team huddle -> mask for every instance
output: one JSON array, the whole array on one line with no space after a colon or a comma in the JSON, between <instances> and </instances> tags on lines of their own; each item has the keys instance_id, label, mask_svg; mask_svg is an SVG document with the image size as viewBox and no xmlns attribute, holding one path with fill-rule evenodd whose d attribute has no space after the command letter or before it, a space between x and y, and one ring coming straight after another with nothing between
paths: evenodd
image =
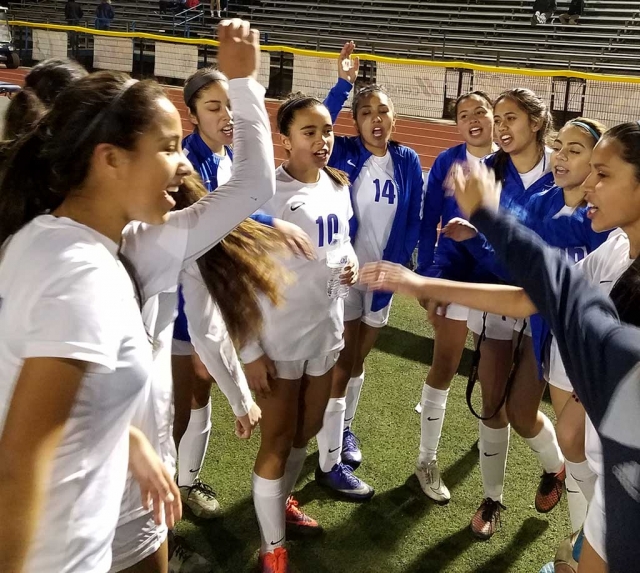
<instances>
[{"instance_id":1,"label":"team huddle","mask_svg":"<svg viewBox=\"0 0 640 573\"><path fill-rule=\"evenodd\" d=\"M365 377L365 362L389 316L393 291L417 297L435 327L434 357L420 399L421 432L415 472L424 494L439 504L451 500L436 461L449 392L470 329L477 345L470 386L480 381L482 401L479 417L479 446L483 492L469 526L476 537L489 540L499 529L511 427L524 438L543 469L534 504L540 514L554 510L566 490L572 527L548 571L632 571L637 557L633 536L640 521L637 364L640 360L638 257L640 253L640 124L633 122L608 129L595 119L575 118L554 133L548 105L529 89L509 89L494 101L480 90L459 96L453 112L463 143L441 153L430 171L425 192L420 161L415 151L392 140L396 117L393 102L382 86L367 85L354 92L351 107L357 136L336 136L332 127L357 82L359 63L352 43L345 44L338 61L338 81L324 100L293 93L278 109L277 126L288 159L276 169L263 89L256 80L260 57L258 35L245 21L220 23L218 67L201 69L185 81L184 99L195 132L183 139L179 113L157 83L112 72L88 73L72 61L48 60L33 68L7 111L0 183L0 403L0 507L16 520L0 541L0 571L34 573L207 571L172 532L185 504L197 517L210 518L221 510L211 487L199 479L211 431L211 387L215 380L234 412L236 436L246 439L260 425L260 444L252 475L252 494L261 537L258 566L263 573L289 572L286 538L290 532L320 533L321 525L301 509L294 494L312 437L319 446L315 482L344 498L366 503L375 489L356 475L364 456L352 427ZM556 425L538 408L548 383L557 420ZM416 274L405 268L418 247Z\"/></svg>"}]
</instances>

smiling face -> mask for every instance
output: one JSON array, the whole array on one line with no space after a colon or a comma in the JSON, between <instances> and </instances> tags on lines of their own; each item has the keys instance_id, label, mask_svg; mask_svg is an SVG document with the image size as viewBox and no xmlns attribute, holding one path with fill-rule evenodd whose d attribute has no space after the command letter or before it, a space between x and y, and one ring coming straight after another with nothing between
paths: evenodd
<instances>
[{"instance_id":1,"label":"smiling face","mask_svg":"<svg viewBox=\"0 0 640 573\"><path fill-rule=\"evenodd\" d=\"M224 146L232 145L233 139L233 119L228 92L228 83L223 81L216 81L199 90L190 105L195 108L195 113L189 110L189 118L192 124L196 126L202 138L213 151L220 152Z\"/></svg>"},{"instance_id":2,"label":"smiling face","mask_svg":"<svg viewBox=\"0 0 640 573\"><path fill-rule=\"evenodd\" d=\"M583 128L568 122L559 132L552 145L551 166L554 179L556 185L566 190L574 189L582 185L590 172L590 162L593 150L596 142L593 136Z\"/></svg>"},{"instance_id":3,"label":"smiling face","mask_svg":"<svg viewBox=\"0 0 640 573\"><path fill-rule=\"evenodd\" d=\"M297 110L288 129L288 135L282 135L282 142L289 155L289 164L294 165L297 170L304 171L315 169L320 170L327 166L334 145L334 133L330 114L324 105L317 104L310 107Z\"/></svg>"},{"instance_id":4,"label":"smiling face","mask_svg":"<svg viewBox=\"0 0 640 573\"><path fill-rule=\"evenodd\" d=\"M363 97L358 103L355 120L356 127L367 149L377 155L384 155L389 141L395 125L395 117L393 105L388 96L382 92L376 91Z\"/></svg>"},{"instance_id":5,"label":"smiling face","mask_svg":"<svg viewBox=\"0 0 640 573\"><path fill-rule=\"evenodd\" d=\"M477 95L470 95L459 102L457 107L456 122L460 133L466 143L471 146L478 147L486 147L491 145L493 134L493 112L489 102Z\"/></svg>"},{"instance_id":6,"label":"smiling face","mask_svg":"<svg viewBox=\"0 0 640 573\"><path fill-rule=\"evenodd\" d=\"M191 165L182 151L180 143L182 135L181 117L174 105L166 98L161 98L156 101L157 110L153 123L147 131L140 135L133 150L129 151L123 150L125 157L119 177L122 183L119 187L119 199L123 204L128 220L137 220L152 224L159 224L165 221L176 202L169 194L177 191L185 176L190 174L192 170Z\"/></svg>"},{"instance_id":7,"label":"smiling face","mask_svg":"<svg viewBox=\"0 0 640 573\"><path fill-rule=\"evenodd\" d=\"M591 161L591 171L584 184L587 199L590 204L588 215L592 222L593 231L600 232L618 227L624 228L637 224L640 220L640 181L634 165L624 160L624 151L620 143L615 139L605 136L596 146L593 151Z\"/></svg>"},{"instance_id":8,"label":"smiling face","mask_svg":"<svg viewBox=\"0 0 640 573\"><path fill-rule=\"evenodd\" d=\"M530 118L529 114L515 101L508 97L504 97L494 106L494 130L497 143L503 151L509 154L519 154L526 150L531 146L537 146L537 133L541 128L541 122Z\"/></svg>"}]
</instances>

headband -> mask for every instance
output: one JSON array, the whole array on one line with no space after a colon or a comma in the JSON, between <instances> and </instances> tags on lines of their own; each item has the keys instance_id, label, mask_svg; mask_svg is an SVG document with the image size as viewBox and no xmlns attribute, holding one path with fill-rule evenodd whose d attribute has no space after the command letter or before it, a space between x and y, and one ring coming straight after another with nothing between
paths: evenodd
<instances>
[{"instance_id":1,"label":"headband","mask_svg":"<svg viewBox=\"0 0 640 573\"><path fill-rule=\"evenodd\" d=\"M183 92L184 101L187 106L189 106L192 99L198 90L210 83L223 80L224 76L216 70L211 71L193 78L185 85Z\"/></svg>"},{"instance_id":2,"label":"headband","mask_svg":"<svg viewBox=\"0 0 640 573\"><path fill-rule=\"evenodd\" d=\"M580 127L584 129L590 133L596 141L597 142L601 139L601 135L592 127L585 123L580 121L571 121L570 124L573 125Z\"/></svg>"}]
</instances>

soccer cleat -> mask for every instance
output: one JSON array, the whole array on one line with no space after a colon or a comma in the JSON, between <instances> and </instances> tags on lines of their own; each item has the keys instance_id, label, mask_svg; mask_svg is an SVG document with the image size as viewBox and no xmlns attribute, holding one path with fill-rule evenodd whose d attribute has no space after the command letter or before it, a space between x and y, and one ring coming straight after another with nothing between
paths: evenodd
<instances>
[{"instance_id":1,"label":"soccer cleat","mask_svg":"<svg viewBox=\"0 0 640 573\"><path fill-rule=\"evenodd\" d=\"M316 469L315 478L318 484L328 488L352 500L363 501L369 500L375 494L374 489L362 480L353 474L351 467L342 463L338 463L328 472L322 472L319 467Z\"/></svg>"},{"instance_id":2,"label":"soccer cleat","mask_svg":"<svg viewBox=\"0 0 640 573\"><path fill-rule=\"evenodd\" d=\"M176 535L173 539L174 549L169 562L169 573L211 573L213 570L212 566L205 558L193 551L185 539Z\"/></svg>"},{"instance_id":3,"label":"soccer cleat","mask_svg":"<svg viewBox=\"0 0 640 573\"><path fill-rule=\"evenodd\" d=\"M507 509L503 504L490 498L485 498L476 512L471 522L471 529L473 534L480 539L487 540L491 538L501 523L501 511Z\"/></svg>"},{"instance_id":4,"label":"soccer cleat","mask_svg":"<svg viewBox=\"0 0 640 573\"><path fill-rule=\"evenodd\" d=\"M580 531L576 532L561 542L555 554L553 573L576 573L578 566L578 560L575 559L574 552L576 542L580 535Z\"/></svg>"},{"instance_id":5,"label":"soccer cleat","mask_svg":"<svg viewBox=\"0 0 640 573\"><path fill-rule=\"evenodd\" d=\"M287 550L283 547L277 547L274 551L263 554L259 557L259 568L261 573L290 573Z\"/></svg>"},{"instance_id":6,"label":"soccer cleat","mask_svg":"<svg viewBox=\"0 0 640 573\"><path fill-rule=\"evenodd\" d=\"M210 519L220 512L220 506L215 493L211 487L197 479L191 486L180 486L181 501L192 511L195 516L205 519Z\"/></svg>"},{"instance_id":7,"label":"soccer cleat","mask_svg":"<svg viewBox=\"0 0 640 573\"><path fill-rule=\"evenodd\" d=\"M535 500L535 508L540 513L546 513L554 509L561 500L566 473L564 466L561 471L556 474L546 472L542 474Z\"/></svg>"},{"instance_id":8,"label":"soccer cleat","mask_svg":"<svg viewBox=\"0 0 640 573\"><path fill-rule=\"evenodd\" d=\"M349 466L354 470L360 466L362 462L362 454L359 445L359 440L351 431L348 427L343 433L343 445L341 453L341 462Z\"/></svg>"},{"instance_id":9,"label":"soccer cleat","mask_svg":"<svg viewBox=\"0 0 640 573\"><path fill-rule=\"evenodd\" d=\"M418 463L416 466L415 474L419 481L422 489L425 494L437 503L442 504L448 503L450 499L450 492L442 480L436 458L428 463Z\"/></svg>"},{"instance_id":10,"label":"soccer cleat","mask_svg":"<svg viewBox=\"0 0 640 573\"><path fill-rule=\"evenodd\" d=\"M317 521L305 514L299 507L299 503L293 496L289 496L286 501L285 514L286 526L295 530L296 532L306 534L319 534L323 532L322 528Z\"/></svg>"}]
</instances>

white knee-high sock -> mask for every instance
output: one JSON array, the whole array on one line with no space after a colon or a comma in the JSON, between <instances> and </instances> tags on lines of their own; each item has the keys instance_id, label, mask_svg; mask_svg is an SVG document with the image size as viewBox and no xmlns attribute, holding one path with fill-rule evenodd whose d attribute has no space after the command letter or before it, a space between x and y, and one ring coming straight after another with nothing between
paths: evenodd
<instances>
[{"instance_id":1,"label":"white knee-high sock","mask_svg":"<svg viewBox=\"0 0 640 573\"><path fill-rule=\"evenodd\" d=\"M274 480L268 480L253 473L252 484L253 499L262 539L261 554L272 552L275 548L285 545L285 477Z\"/></svg>"},{"instance_id":2,"label":"white knee-high sock","mask_svg":"<svg viewBox=\"0 0 640 573\"><path fill-rule=\"evenodd\" d=\"M307 451L306 446L302 448L292 448L286 463L285 470L285 497L288 497L293 492L306 458Z\"/></svg>"},{"instance_id":3,"label":"white knee-high sock","mask_svg":"<svg viewBox=\"0 0 640 573\"><path fill-rule=\"evenodd\" d=\"M423 385L421 404L421 431L420 452L418 460L418 464L426 464L432 461L436 458L444 420L449 390L441 390L433 388L426 384Z\"/></svg>"},{"instance_id":4,"label":"white knee-high sock","mask_svg":"<svg viewBox=\"0 0 640 573\"><path fill-rule=\"evenodd\" d=\"M567 468L567 478L570 474L582 492L588 504L592 499L594 494L597 475L590 468L587 460L580 462L572 462L568 460L564 460Z\"/></svg>"},{"instance_id":5,"label":"white knee-high sock","mask_svg":"<svg viewBox=\"0 0 640 573\"><path fill-rule=\"evenodd\" d=\"M587 501L585 497L571 473L568 466L568 462L565 461L567 468L565 483L570 520L573 533L579 530L584 523L586 516L588 505Z\"/></svg>"},{"instance_id":6,"label":"white knee-high sock","mask_svg":"<svg viewBox=\"0 0 640 573\"><path fill-rule=\"evenodd\" d=\"M490 498L496 501L502 502L502 498L504 486L506 466L509 446L510 430L510 425L503 428L495 429L488 427L480 420L479 427L479 446L480 464L485 498Z\"/></svg>"},{"instance_id":7,"label":"white knee-high sock","mask_svg":"<svg viewBox=\"0 0 640 573\"><path fill-rule=\"evenodd\" d=\"M557 438L554 426L547 416L541 413L543 417L543 426L538 435L532 438L525 438L525 441L535 454L546 473L557 473L561 471L564 465L564 458L558 444Z\"/></svg>"},{"instance_id":8,"label":"white knee-high sock","mask_svg":"<svg viewBox=\"0 0 640 573\"><path fill-rule=\"evenodd\" d=\"M317 439L319 455L319 465L322 472L329 472L340 459L343 441L343 428L347 403L346 398L330 398L327 405L324 415L322 428L318 434Z\"/></svg>"},{"instance_id":9,"label":"white knee-high sock","mask_svg":"<svg viewBox=\"0 0 640 573\"><path fill-rule=\"evenodd\" d=\"M346 410L344 422L344 430L350 429L355 416L361 392L365 374L363 369L362 375L356 377L352 377L349 381L347 388L346 403Z\"/></svg>"},{"instance_id":10,"label":"white knee-high sock","mask_svg":"<svg viewBox=\"0 0 640 573\"><path fill-rule=\"evenodd\" d=\"M178 486L191 486L198 477L205 457L209 441L211 430L211 399L204 408L190 410L191 414L188 426L178 448Z\"/></svg>"}]
</instances>

